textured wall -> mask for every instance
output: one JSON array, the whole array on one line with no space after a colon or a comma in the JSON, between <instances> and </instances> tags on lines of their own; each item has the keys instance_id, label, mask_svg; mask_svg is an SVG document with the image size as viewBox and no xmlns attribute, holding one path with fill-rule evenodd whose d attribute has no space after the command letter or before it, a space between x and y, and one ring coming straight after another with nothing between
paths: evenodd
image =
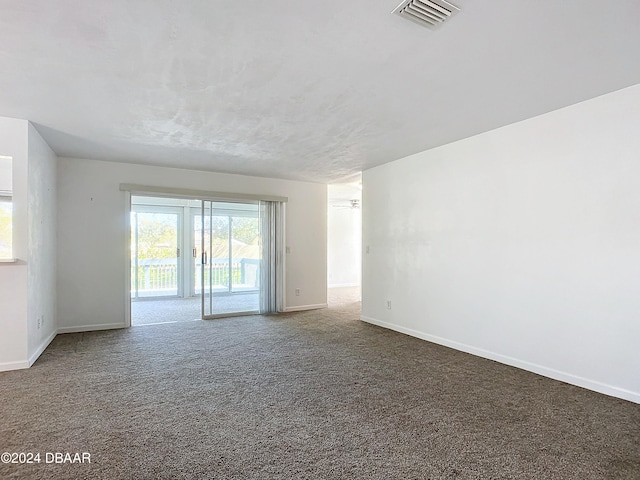
<instances>
[{"instance_id":1,"label":"textured wall","mask_svg":"<svg viewBox=\"0 0 640 480\"><path fill-rule=\"evenodd\" d=\"M56 228L57 206L56 183L57 157L33 126L29 123L28 138L28 223L29 227L28 260L28 347L30 361L34 361L54 337L57 329L56 320Z\"/></svg>"},{"instance_id":2,"label":"textured wall","mask_svg":"<svg viewBox=\"0 0 640 480\"><path fill-rule=\"evenodd\" d=\"M366 171L363 176L363 244L371 249L363 254L363 319L605 393L640 402L640 356L638 352L640 301L640 192L638 188L640 140L640 85L629 88Z\"/></svg>"}]
</instances>

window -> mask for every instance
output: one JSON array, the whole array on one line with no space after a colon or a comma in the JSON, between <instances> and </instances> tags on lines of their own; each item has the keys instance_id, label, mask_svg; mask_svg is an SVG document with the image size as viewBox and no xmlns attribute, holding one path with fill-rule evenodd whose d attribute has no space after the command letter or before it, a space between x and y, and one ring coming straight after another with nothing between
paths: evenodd
<instances>
[{"instance_id":1,"label":"window","mask_svg":"<svg viewBox=\"0 0 640 480\"><path fill-rule=\"evenodd\" d=\"M12 240L12 199L10 196L0 195L0 259L9 259L13 257Z\"/></svg>"},{"instance_id":2,"label":"window","mask_svg":"<svg viewBox=\"0 0 640 480\"><path fill-rule=\"evenodd\" d=\"M12 229L13 219L12 184L12 157L0 156L0 260L13 259L13 227Z\"/></svg>"}]
</instances>

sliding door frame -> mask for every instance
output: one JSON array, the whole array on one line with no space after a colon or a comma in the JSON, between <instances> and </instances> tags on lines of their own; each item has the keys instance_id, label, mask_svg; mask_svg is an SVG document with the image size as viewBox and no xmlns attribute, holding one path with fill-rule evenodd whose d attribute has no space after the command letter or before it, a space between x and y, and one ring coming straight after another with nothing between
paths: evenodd
<instances>
[{"instance_id":1,"label":"sliding door frame","mask_svg":"<svg viewBox=\"0 0 640 480\"><path fill-rule=\"evenodd\" d=\"M183 298L186 292L184 291L189 287L184 285L184 263L185 259L184 236L184 208L177 206L168 206L160 205L156 206L146 205L131 205L130 213L152 213L177 215L176 238L177 251L176 256L177 263L176 268L176 294L141 297L137 294L139 289L136 282L136 295L132 296L132 300L141 301L168 298ZM136 214L136 281L138 277L138 255L137 251L138 235L138 224L137 220L138 216ZM133 241L133 229L130 237Z\"/></svg>"},{"instance_id":2,"label":"sliding door frame","mask_svg":"<svg viewBox=\"0 0 640 480\"><path fill-rule=\"evenodd\" d=\"M289 199L283 196L211 191L181 188L154 186L126 183L120 183L119 190L126 194L124 216L126 218L125 235L126 240L123 244L123 252L126 259L126 264L123 289L125 300L125 325L130 328L132 324L131 315L131 229L130 213L132 209L132 196L161 197L194 200L209 200L221 202L264 201L282 202L285 206ZM286 303L286 279L282 278L282 300ZM286 256L282 256L282 268L286 271ZM223 314L224 317L240 316L245 314ZM283 218L283 226L287 219Z\"/></svg>"},{"instance_id":3,"label":"sliding door frame","mask_svg":"<svg viewBox=\"0 0 640 480\"><path fill-rule=\"evenodd\" d=\"M213 238L212 232L214 216L224 216L228 217L227 234L228 256L228 278L227 295L234 295L233 288L232 262L233 258L233 212L222 208L218 209L223 215L214 215L216 203L229 203L258 205L258 218L260 218L259 202L254 200L246 200L244 201L237 199L233 201L227 200L203 199L201 206L201 255L202 315L202 319L206 320L236 316L243 316L257 314L260 312L260 304L258 300L258 309L242 311L214 313L214 293L212 281L213 277L211 269L212 262ZM207 219L207 211L209 220L209 245L206 245L205 217ZM209 285L205 285L205 273L207 266L209 269ZM264 287L260 284L258 291L260 296L262 294L261 289ZM208 309L206 303L206 298L207 294L209 301ZM262 256L262 247L260 250Z\"/></svg>"}]
</instances>

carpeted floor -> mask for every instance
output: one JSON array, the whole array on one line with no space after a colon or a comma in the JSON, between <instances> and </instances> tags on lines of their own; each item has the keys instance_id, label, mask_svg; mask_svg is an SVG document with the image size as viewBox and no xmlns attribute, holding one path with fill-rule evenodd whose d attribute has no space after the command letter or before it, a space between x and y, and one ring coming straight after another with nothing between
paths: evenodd
<instances>
[{"instance_id":1,"label":"carpeted floor","mask_svg":"<svg viewBox=\"0 0 640 480\"><path fill-rule=\"evenodd\" d=\"M191 297L189 298L170 298L137 300L131 302L131 317L133 326L163 323L171 323L197 320L201 318L201 297ZM236 312L244 312L259 309L259 293L240 293L229 295L218 295L214 297L214 303L213 314L225 314Z\"/></svg>"},{"instance_id":2,"label":"carpeted floor","mask_svg":"<svg viewBox=\"0 0 640 480\"><path fill-rule=\"evenodd\" d=\"M0 452L41 452L42 463L28 465L0 464L0 479L369 479L640 479L640 405L612 398L386 330L358 321L359 303L344 301L324 310L269 316L258 316L147 326L125 330L59 335L31 369L0 373ZM46 464L45 452L90 452L91 464Z\"/></svg>"}]
</instances>

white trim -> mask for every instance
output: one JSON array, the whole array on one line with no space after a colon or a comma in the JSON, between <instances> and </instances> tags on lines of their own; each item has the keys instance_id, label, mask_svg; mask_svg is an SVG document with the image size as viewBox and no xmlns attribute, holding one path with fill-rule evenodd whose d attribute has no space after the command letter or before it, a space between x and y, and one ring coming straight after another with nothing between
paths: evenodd
<instances>
[{"instance_id":1,"label":"white trim","mask_svg":"<svg viewBox=\"0 0 640 480\"><path fill-rule=\"evenodd\" d=\"M116 329L121 329L129 327L125 322L120 323L103 324L93 325L87 325L68 327L62 327L58 329L58 334L69 333L73 333L94 331Z\"/></svg>"},{"instance_id":2,"label":"white trim","mask_svg":"<svg viewBox=\"0 0 640 480\"><path fill-rule=\"evenodd\" d=\"M597 392L640 404L640 392L635 392L553 369L493 352L422 332L362 315L360 319L365 322L415 337L464 352L538 374L550 378Z\"/></svg>"},{"instance_id":3,"label":"white trim","mask_svg":"<svg viewBox=\"0 0 640 480\"><path fill-rule=\"evenodd\" d=\"M197 319L187 320L167 321L165 322L147 323L135 325L132 325L131 328L145 327L150 326L164 325L189 322L194 322L205 321L200 318L195 318Z\"/></svg>"},{"instance_id":4,"label":"white trim","mask_svg":"<svg viewBox=\"0 0 640 480\"><path fill-rule=\"evenodd\" d=\"M326 288L338 288L355 287L359 287L361 286L360 283L345 283L341 284L331 284Z\"/></svg>"},{"instance_id":5,"label":"white trim","mask_svg":"<svg viewBox=\"0 0 640 480\"><path fill-rule=\"evenodd\" d=\"M308 305L298 306L294 306L286 307L281 311L284 312L289 312L302 311L320 309L327 308L329 304L326 303L322 304Z\"/></svg>"},{"instance_id":6,"label":"white trim","mask_svg":"<svg viewBox=\"0 0 640 480\"><path fill-rule=\"evenodd\" d=\"M7 371L30 368L28 367L30 366L28 361L16 361L12 362L0 363L0 372L5 371Z\"/></svg>"},{"instance_id":7,"label":"white trim","mask_svg":"<svg viewBox=\"0 0 640 480\"><path fill-rule=\"evenodd\" d=\"M287 206L284 202L281 209L281 243L276 254L276 262L280 261L280 266L278 269L278 273L280 273L280 277L277 281L276 289L280 291L277 294L277 307L278 313L285 312L287 301L286 302L287 280L287 238L286 234L287 230Z\"/></svg>"},{"instance_id":8,"label":"white trim","mask_svg":"<svg viewBox=\"0 0 640 480\"><path fill-rule=\"evenodd\" d=\"M132 234L131 227L131 222L132 202L131 193L127 191L127 210L125 214L128 218L127 225L127 239L124 248L126 261L125 276L125 289L124 293L125 297L125 316L124 320L125 328L132 327L131 300L131 241Z\"/></svg>"},{"instance_id":9,"label":"white trim","mask_svg":"<svg viewBox=\"0 0 640 480\"><path fill-rule=\"evenodd\" d=\"M259 310L250 310L252 311L235 312L223 313L206 315L199 319L193 319L196 320L202 320L207 321L212 320L216 320L234 317L241 317L257 315L259 314ZM161 322L164 323L170 323L168 322Z\"/></svg>"},{"instance_id":10,"label":"white trim","mask_svg":"<svg viewBox=\"0 0 640 480\"><path fill-rule=\"evenodd\" d=\"M7 263L11 264L19 262L18 261L18 259L14 258L0 258L0 263Z\"/></svg>"},{"instance_id":11,"label":"white trim","mask_svg":"<svg viewBox=\"0 0 640 480\"><path fill-rule=\"evenodd\" d=\"M147 186L145 185L121 183L119 187L120 191L129 191L131 194L140 195L161 194L165 196L173 196L179 198L193 198L203 200L211 200L215 201L226 200L242 200L288 202L288 198L280 196L252 194L247 194L227 192L220 192L170 187Z\"/></svg>"},{"instance_id":12,"label":"white trim","mask_svg":"<svg viewBox=\"0 0 640 480\"><path fill-rule=\"evenodd\" d=\"M33 365L45 350L58 334L58 330L55 330L46 338L38 348L31 356L28 361L29 367Z\"/></svg>"}]
</instances>

